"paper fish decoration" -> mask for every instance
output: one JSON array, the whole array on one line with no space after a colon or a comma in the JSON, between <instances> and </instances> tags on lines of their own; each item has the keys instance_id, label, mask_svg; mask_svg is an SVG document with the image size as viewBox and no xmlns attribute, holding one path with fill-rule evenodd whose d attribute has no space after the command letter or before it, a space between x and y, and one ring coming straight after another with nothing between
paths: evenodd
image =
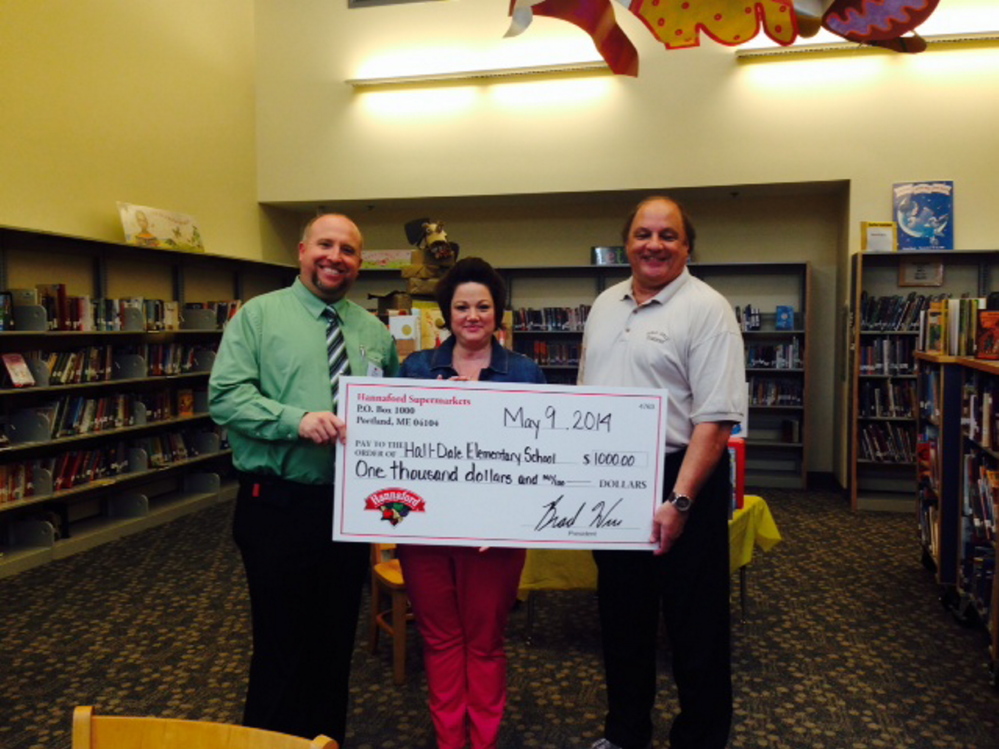
<instances>
[{"instance_id":1,"label":"paper fish decoration","mask_svg":"<svg viewBox=\"0 0 999 749\"><path fill-rule=\"evenodd\" d=\"M613 0L641 19L652 34L669 49L699 47L701 34L717 42L732 46L740 45L756 37L761 31L778 44L789 45L800 35L811 36L821 27L850 41L881 46L901 52L918 52L926 48L919 36L903 37L929 17L940 0ZM614 73L635 76L638 71L637 50L617 23L611 0L511 0L509 13L513 19L507 37L519 34L529 26L535 14L569 21L586 31L593 39L599 53Z\"/></svg>"},{"instance_id":2,"label":"paper fish decoration","mask_svg":"<svg viewBox=\"0 0 999 749\"><path fill-rule=\"evenodd\" d=\"M937 7L939 0L833 0L822 17L822 26L829 31L848 40L887 48L901 52L918 52L925 50L926 42L916 35L905 36L925 21Z\"/></svg>"}]
</instances>

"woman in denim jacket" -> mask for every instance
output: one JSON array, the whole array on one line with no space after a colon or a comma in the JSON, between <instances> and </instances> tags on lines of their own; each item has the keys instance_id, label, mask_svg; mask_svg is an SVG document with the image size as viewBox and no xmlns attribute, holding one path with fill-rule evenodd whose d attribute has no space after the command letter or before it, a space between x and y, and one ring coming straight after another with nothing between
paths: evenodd
<instances>
[{"instance_id":1,"label":"woman in denim jacket","mask_svg":"<svg viewBox=\"0 0 999 749\"><path fill-rule=\"evenodd\" d=\"M398 550L418 629L423 637L430 707L439 749L461 749L470 744L473 749L489 749L496 746L506 700L506 659L504 649L504 633L509 613L513 607L526 554L525 549L402 545ZM437 348L419 351L407 356L399 375L409 378L544 383L545 379L538 365L526 356L506 350L493 335L501 326L507 291L501 276L484 260L469 257L456 263L438 283L436 296L450 336Z\"/></svg>"}]
</instances>

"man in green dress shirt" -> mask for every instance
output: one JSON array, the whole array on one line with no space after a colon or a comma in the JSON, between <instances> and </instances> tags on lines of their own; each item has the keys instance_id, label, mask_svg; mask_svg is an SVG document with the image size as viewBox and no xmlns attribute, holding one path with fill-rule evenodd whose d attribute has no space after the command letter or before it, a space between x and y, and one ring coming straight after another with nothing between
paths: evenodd
<instances>
[{"instance_id":1,"label":"man in green dress shirt","mask_svg":"<svg viewBox=\"0 0 999 749\"><path fill-rule=\"evenodd\" d=\"M345 440L345 424L333 411L330 370L327 357L328 305L333 306L347 350L350 375L395 376L399 366L394 340L380 320L344 297L359 274L363 241L359 228L343 214L323 214L310 221L298 246L300 273L292 286L248 300L227 325L209 381L210 411L215 422L227 428L240 484L234 520L234 537L243 557L250 597L253 634L253 651L244 715L244 724L311 738L322 733L344 742L350 664L362 588L369 556L368 545L332 542L334 445Z\"/></svg>"}]
</instances>

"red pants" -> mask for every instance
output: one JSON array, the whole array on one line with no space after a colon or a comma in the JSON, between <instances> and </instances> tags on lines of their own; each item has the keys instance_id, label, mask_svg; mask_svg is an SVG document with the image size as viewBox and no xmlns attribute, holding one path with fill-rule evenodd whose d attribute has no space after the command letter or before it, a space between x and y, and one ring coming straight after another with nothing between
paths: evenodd
<instances>
[{"instance_id":1,"label":"red pants","mask_svg":"<svg viewBox=\"0 0 999 749\"><path fill-rule=\"evenodd\" d=\"M430 707L440 749L462 749L471 740L472 749L489 749L496 746L506 700L506 659L504 649L504 631L515 600L526 552L522 549L491 548L481 553L477 548L409 545L397 548L418 628L423 638Z\"/></svg>"}]
</instances>

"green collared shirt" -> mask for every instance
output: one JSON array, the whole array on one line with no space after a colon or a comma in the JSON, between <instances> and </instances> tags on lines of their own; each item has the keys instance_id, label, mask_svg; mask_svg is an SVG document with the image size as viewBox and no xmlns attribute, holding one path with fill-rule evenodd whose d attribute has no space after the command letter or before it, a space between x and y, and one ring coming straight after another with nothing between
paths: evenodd
<instances>
[{"instance_id":1,"label":"green collared shirt","mask_svg":"<svg viewBox=\"0 0 999 749\"><path fill-rule=\"evenodd\" d=\"M331 484L333 480L332 448L304 440L298 435L299 424L306 413L333 409L326 349L326 320L322 315L326 305L297 278L292 286L250 299L227 324L212 371L209 384L210 414L216 423L227 428L236 468L244 472L268 474L307 484ZM334 305L339 316L348 354L351 374L366 376L395 376L400 366L395 344L385 325L357 304L342 299Z\"/></svg>"}]
</instances>

